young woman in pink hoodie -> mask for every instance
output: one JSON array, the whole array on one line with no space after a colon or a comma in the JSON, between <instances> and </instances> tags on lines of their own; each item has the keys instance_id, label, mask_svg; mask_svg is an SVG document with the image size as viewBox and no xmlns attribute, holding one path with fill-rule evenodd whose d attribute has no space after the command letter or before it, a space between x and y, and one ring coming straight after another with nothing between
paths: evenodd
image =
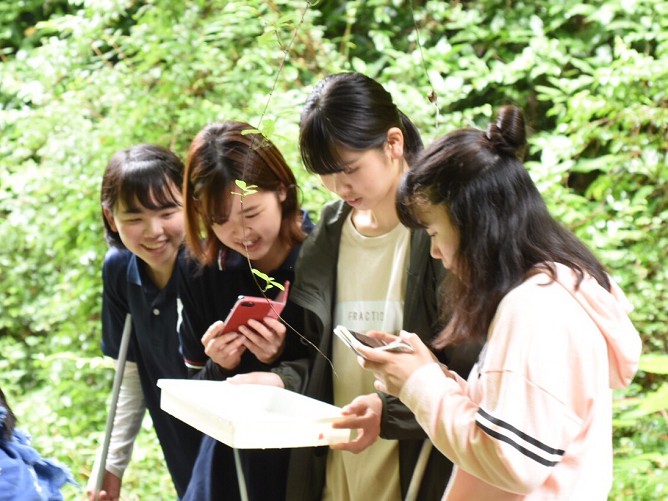
<instances>
[{"instance_id":1,"label":"young woman in pink hoodie","mask_svg":"<svg viewBox=\"0 0 668 501\"><path fill-rule=\"evenodd\" d=\"M474 337L486 342L477 363L466 381L437 361L415 333L401 335L415 350L410 354L365 349L359 363L376 374L376 389L396 395L410 408L437 448L457 466L443 497L448 500L578 500L606 500L612 481L612 389L628 385L636 371L641 349L639 337L628 316L631 307L620 289L585 245L552 218L520 157L526 146L525 119L520 109L511 106L501 109L497 121L484 130L462 129L445 135L421 154L399 187L397 204L402 222L409 227L425 227L431 238L431 252L448 270L443 296L449 322L434 344L441 346ZM390 335L372 331L372 336L394 340Z\"/></svg>"}]
</instances>

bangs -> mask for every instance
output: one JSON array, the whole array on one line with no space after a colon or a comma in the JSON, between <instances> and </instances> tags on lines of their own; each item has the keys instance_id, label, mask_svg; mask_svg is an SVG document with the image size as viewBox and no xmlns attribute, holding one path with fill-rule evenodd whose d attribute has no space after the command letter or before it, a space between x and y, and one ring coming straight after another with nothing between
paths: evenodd
<instances>
[{"instance_id":1,"label":"bangs","mask_svg":"<svg viewBox=\"0 0 668 501\"><path fill-rule=\"evenodd\" d=\"M335 174L344 170L344 166L339 153L339 149L342 145L338 143L333 133L330 132L321 119L312 115L310 120L302 125L300 136L300 149L302 160L307 171L314 174L321 175Z\"/></svg>"},{"instance_id":2,"label":"bangs","mask_svg":"<svg viewBox=\"0 0 668 501\"><path fill-rule=\"evenodd\" d=\"M146 166L138 165L132 169L126 171L120 185L119 199L128 209L138 209L136 203L150 210L158 210L182 206L178 181L171 178L163 168L151 162L146 162Z\"/></svg>"},{"instance_id":3,"label":"bangs","mask_svg":"<svg viewBox=\"0 0 668 501\"><path fill-rule=\"evenodd\" d=\"M224 224L229 218L231 197L236 196L231 193L234 190L233 185L224 175L220 175L217 171L210 174L213 179L205 178L194 184L193 195L196 209L201 221L208 225L217 224Z\"/></svg>"}]
</instances>

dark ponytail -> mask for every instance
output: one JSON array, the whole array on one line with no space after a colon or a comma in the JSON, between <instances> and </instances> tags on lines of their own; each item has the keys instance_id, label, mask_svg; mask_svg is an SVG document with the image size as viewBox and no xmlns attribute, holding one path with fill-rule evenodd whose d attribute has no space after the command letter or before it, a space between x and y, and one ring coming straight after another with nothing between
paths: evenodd
<instances>
[{"instance_id":1,"label":"dark ponytail","mask_svg":"<svg viewBox=\"0 0 668 501\"><path fill-rule=\"evenodd\" d=\"M378 82L360 73L339 73L328 76L317 85L307 100L301 115L299 143L303 163L309 172L321 175L326 175L342 171L344 167L339 156L338 148L360 151L381 148L387 140L387 133L390 128L398 127L404 135L404 154L409 165L419 151L424 147L418 130L408 117L397 108L390 93Z\"/></svg>"},{"instance_id":2,"label":"dark ponytail","mask_svg":"<svg viewBox=\"0 0 668 501\"><path fill-rule=\"evenodd\" d=\"M494 123L490 123L485 134L496 150L502 153L516 156L522 162L527 149L526 126L522 110L514 106L503 106L498 113L497 119Z\"/></svg>"},{"instance_id":3,"label":"dark ponytail","mask_svg":"<svg viewBox=\"0 0 668 501\"><path fill-rule=\"evenodd\" d=\"M601 286L609 290L610 282L602 265L583 243L551 217L541 196L521 160L527 145L524 117L520 108L508 106L501 109L497 119L485 131L477 129L462 129L454 131L437 140L420 154L398 188L397 207L401 222L410 227L422 226L415 208L440 204L445 208L459 235L459 246L455 257L456 273L449 273L444 287L445 297L444 304L445 316L451 320L436 344L440 346L467 338L484 340L499 303L506 294L521 283L540 266L554 278L556 274L551 263L560 263L570 267L582 278L585 272L594 277Z\"/></svg>"}]
</instances>

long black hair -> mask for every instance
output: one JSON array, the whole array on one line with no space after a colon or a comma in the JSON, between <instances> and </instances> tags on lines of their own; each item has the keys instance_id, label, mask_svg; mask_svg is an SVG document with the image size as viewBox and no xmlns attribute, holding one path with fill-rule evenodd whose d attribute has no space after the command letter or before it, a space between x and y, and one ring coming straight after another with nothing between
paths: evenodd
<instances>
[{"instance_id":1,"label":"long black hair","mask_svg":"<svg viewBox=\"0 0 668 501\"><path fill-rule=\"evenodd\" d=\"M387 140L387 133L390 128L398 127L404 135L404 156L410 166L416 153L422 150L423 145L418 129L405 114L400 111L393 101L391 94L379 83L373 79L360 73L336 73L328 76L318 83L309 97L303 109L300 120L300 134L299 138L301 157L306 168L309 172L321 175L331 174L345 170L340 158L339 148L360 151L381 148Z\"/></svg>"},{"instance_id":2,"label":"long black hair","mask_svg":"<svg viewBox=\"0 0 668 501\"><path fill-rule=\"evenodd\" d=\"M444 314L449 316L450 322L437 340L436 346L471 337L484 340L499 303L504 296L539 268L545 269L554 279L557 273L551 263L561 263L575 270L581 281L585 272L593 276L601 286L610 289L609 279L602 265L580 240L552 218L539 192L522 162L522 157L527 144L525 123L522 111L513 105L500 109L497 120L485 130L473 129L456 130L437 140L420 154L413 167L402 180L397 195L397 208L401 222L410 227L421 227L417 209L425 204L442 204L459 234L460 242L454 260L456 272L447 274L444 290Z\"/></svg>"},{"instance_id":3,"label":"long black hair","mask_svg":"<svg viewBox=\"0 0 668 501\"><path fill-rule=\"evenodd\" d=\"M12 410L7 401L4 393L0 387L0 407L5 408L4 415L4 420L3 424L1 428L2 432L1 438L6 441L11 440L16 423L16 418Z\"/></svg>"}]
</instances>

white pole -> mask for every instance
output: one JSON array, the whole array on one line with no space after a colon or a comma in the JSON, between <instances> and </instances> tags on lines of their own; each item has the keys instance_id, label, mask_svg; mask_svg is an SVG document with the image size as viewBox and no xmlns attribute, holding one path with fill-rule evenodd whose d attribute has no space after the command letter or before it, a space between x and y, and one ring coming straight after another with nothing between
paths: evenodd
<instances>
[{"instance_id":1,"label":"white pole","mask_svg":"<svg viewBox=\"0 0 668 501\"><path fill-rule=\"evenodd\" d=\"M405 500L406 501L416 501L422 480L423 479L430 453L432 449L432 445L429 439L426 439L423 443L409 486Z\"/></svg>"},{"instance_id":2,"label":"white pole","mask_svg":"<svg viewBox=\"0 0 668 501\"><path fill-rule=\"evenodd\" d=\"M110 440L114 422L120 388L123 378L131 330L132 325L131 316L128 312L126 316L119 351L115 376L112 389L110 408L107 417L105 433L98 468L96 474L96 483L94 495L94 500L99 500L99 496L105 474L106 462Z\"/></svg>"},{"instance_id":3,"label":"white pole","mask_svg":"<svg viewBox=\"0 0 668 501\"><path fill-rule=\"evenodd\" d=\"M238 449L234 448L233 450L238 481L241 501L248 501L248 497L246 484L244 475L241 463L240 456Z\"/></svg>"}]
</instances>

